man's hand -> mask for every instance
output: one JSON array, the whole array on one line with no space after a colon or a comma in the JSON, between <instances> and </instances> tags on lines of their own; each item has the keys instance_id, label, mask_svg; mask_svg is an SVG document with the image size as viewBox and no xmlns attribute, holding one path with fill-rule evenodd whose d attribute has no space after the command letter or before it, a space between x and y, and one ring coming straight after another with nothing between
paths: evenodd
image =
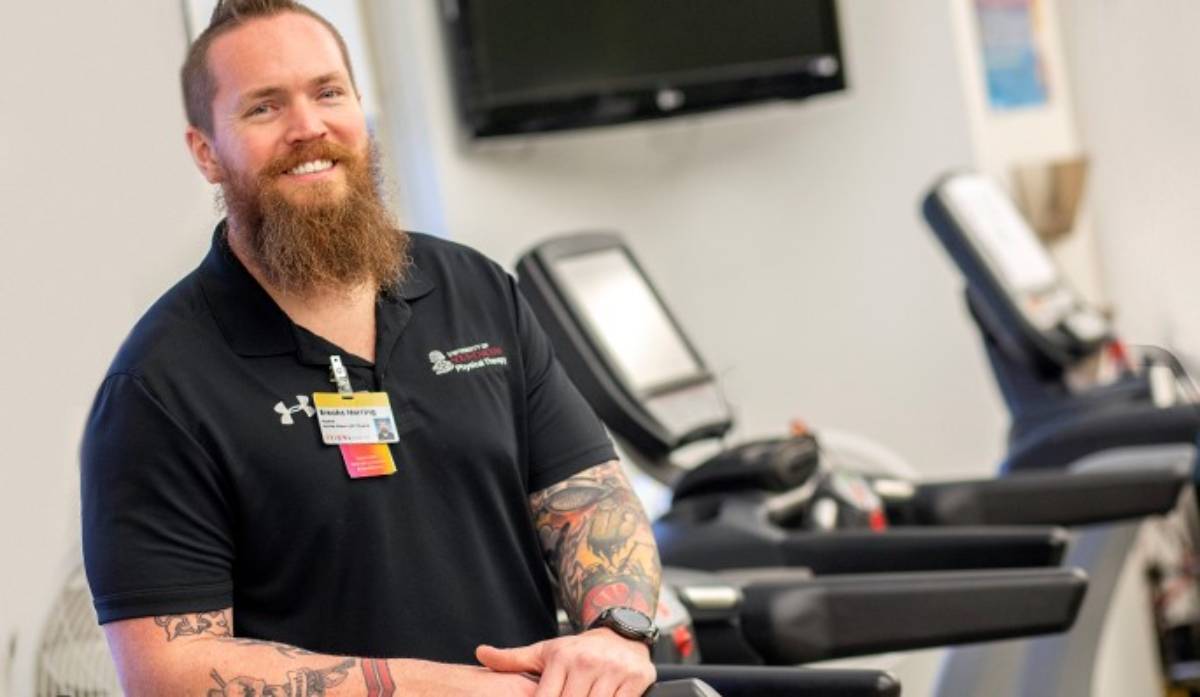
<instances>
[{"instance_id":1,"label":"man's hand","mask_svg":"<svg viewBox=\"0 0 1200 697\"><path fill-rule=\"evenodd\" d=\"M540 678L534 697L639 697L656 681L656 671L650 659L649 648L639 642L627 639L606 628L598 628L573 636L560 637L523 647L500 649L485 645L477 648L476 657L486 667L497 672L539 674Z\"/></svg>"}]
</instances>

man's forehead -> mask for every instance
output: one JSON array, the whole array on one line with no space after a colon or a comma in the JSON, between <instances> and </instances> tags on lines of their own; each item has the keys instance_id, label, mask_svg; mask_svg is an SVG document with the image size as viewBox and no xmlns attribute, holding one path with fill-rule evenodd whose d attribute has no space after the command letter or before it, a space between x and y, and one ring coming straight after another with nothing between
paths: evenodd
<instances>
[{"instance_id":1,"label":"man's forehead","mask_svg":"<svg viewBox=\"0 0 1200 697\"><path fill-rule=\"evenodd\" d=\"M248 91L270 87L309 82L319 77L336 74L349 80L348 71L338 44L332 33L318 21L306 15L287 11L273 16L253 19L217 38L209 48L208 67L216 81L218 95L235 98Z\"/></svg>"}]
</instances>

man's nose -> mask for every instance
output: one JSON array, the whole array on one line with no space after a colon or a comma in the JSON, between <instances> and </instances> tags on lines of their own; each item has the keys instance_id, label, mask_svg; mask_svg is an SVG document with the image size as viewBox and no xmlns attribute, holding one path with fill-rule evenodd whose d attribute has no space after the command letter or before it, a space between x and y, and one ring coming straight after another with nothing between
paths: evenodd
<instances>
[{"instance_id":1,"label":"man's nose","mask_svg":"<svg viewBox=\"0 0 1200 697\"><path fill-rule=\"evenodd\" d=\"M287 136L288 142L294 144L324 137L327 133L327 128L321 117L317 106L305 100L297 100L290 111Z\"/></svg>"}]
</instances>

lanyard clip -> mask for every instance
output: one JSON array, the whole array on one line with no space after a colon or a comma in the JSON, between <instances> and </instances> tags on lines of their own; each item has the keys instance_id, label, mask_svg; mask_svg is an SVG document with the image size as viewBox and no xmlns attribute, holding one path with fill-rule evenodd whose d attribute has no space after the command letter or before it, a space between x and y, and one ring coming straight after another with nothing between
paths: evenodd
<instances>
[{"instance_id":1,"label":"lanyard clip","mask_svg":"<svg viewBox=\"0 0 1200 697\"><path fill-rule=\"evenodd\" d=\"M344 398L349 398L353 396L353 392L347 371L339 355L332 355L330 358L330 381L336 384L340 395Z\"/></svg>"}]
</instances>

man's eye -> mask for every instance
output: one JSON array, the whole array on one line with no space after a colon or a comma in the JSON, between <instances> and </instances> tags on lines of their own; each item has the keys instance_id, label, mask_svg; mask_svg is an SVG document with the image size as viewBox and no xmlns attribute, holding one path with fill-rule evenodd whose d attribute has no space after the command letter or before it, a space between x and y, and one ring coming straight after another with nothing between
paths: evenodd
<instances>
[{"instance_id":1,"label":"man's eye","mask_svg":"<svg viewBox=\"0 0 1200 697\"><path fill-rule=\"evenodd\" d=\"M263 115L269 113L273 107L267 103L259 104L252 107L246 112L246 116L251 117Z\"/></svg>"},{"instance_id":2,"label":"man's eye","mask_svg":"<svg viewBox=\"0 0 1200 697\"><path fill-rule=\"evenodd\" d=\"M344 95L344 91L339 88L327 88L320 93L320 98L325 99L339 98Z\"/></svg>"}]
</instances>

